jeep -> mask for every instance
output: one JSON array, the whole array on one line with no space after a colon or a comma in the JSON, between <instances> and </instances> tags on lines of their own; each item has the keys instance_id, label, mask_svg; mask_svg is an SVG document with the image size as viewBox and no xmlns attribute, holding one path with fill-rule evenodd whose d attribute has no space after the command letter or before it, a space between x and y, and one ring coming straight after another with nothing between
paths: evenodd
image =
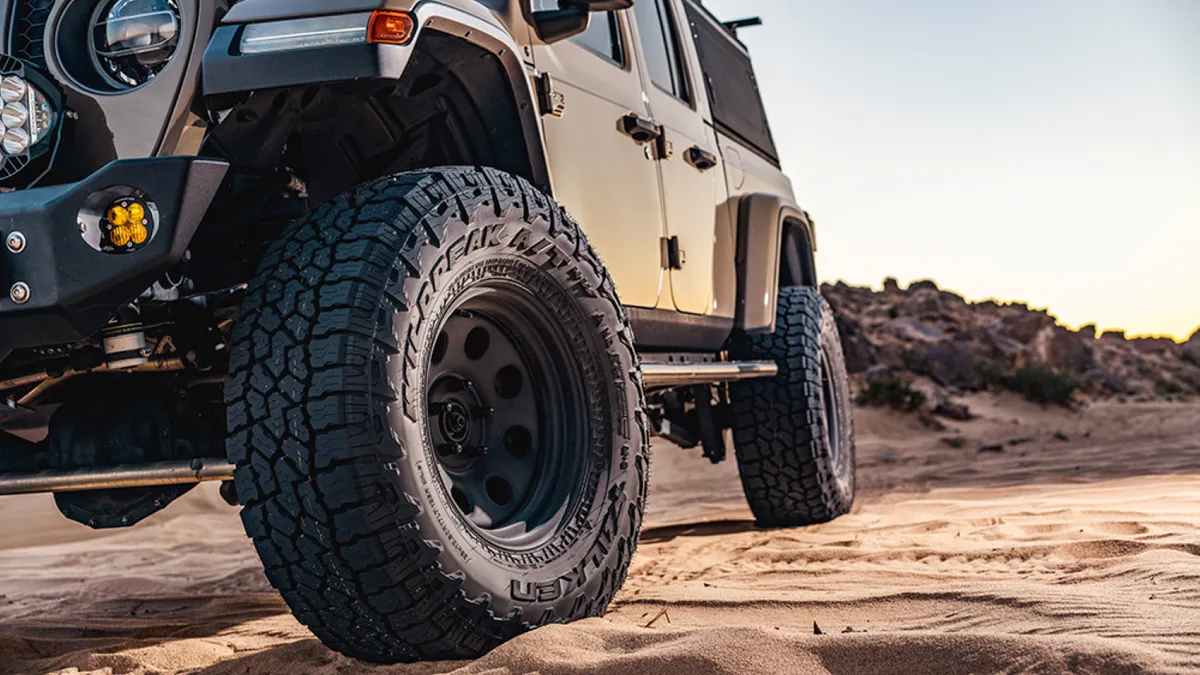
<instances>
[{"instance_id":1,"label":"jeep","mask_svg":"<svg viewBox=\"0 0 1200 675\"><path fill-rule=\"evenodd\" d=\"M622 584L635 549L648 491L652 434L721 462L732 445L750 509L763 527L825 522L848 511L854 496L854 443L847 377L833 316L817 290L814 222L796 203L777 156L748 53L735 32L754 20L723 24L692 0L8 0L0 40L0 494L52 493L63 516L95 528L128 526L167 506L201 481L221 481L221 496L236 506L270 581L302 623L333 650L379 663L474 657L533 627L601 615Z\"/></svg>"}]
</instances>

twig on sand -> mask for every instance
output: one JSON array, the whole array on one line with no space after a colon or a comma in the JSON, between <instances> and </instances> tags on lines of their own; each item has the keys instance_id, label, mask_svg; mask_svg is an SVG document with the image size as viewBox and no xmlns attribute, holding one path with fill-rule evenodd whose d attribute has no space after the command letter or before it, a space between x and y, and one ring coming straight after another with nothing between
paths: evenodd
<instances>
[{"instance_id":1,"label":"twig on sand","mask_svg":"<svg viewBox=\"0 0 1200 675\"><path fill-rule=\"evenodd\" d=\"M670 623L670 618L668 613L669 603L662 607L659 611L643 628L650 628L661 618L665 617L668 623Z\"/></svg>"}]
</instances>

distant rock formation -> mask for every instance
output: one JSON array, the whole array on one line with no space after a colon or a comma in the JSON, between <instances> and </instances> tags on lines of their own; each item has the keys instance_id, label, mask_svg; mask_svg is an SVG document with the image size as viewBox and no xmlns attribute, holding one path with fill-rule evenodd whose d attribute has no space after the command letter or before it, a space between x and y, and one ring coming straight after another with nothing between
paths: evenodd
<instances>
[{"instance_id":1,"label":"distant rock formation","mask_svg":"<svg viewBox=\"0 0 1200 675\"><path fill-rule=\"evenodd\" d=\"M1102 397L1119 395L1141 398L1191 396L1200 394L1200 328L1182 345L1168 338L1127 338L1123 331L1109 330L1098 335L1095 324L1074 331L1060 325L1055 317L1044 310L1035 310L1022 303L970 302L928 280L917 281L904 290L894 278L887 278L881 291L839 283L823 285L821 290L834 309L848 368L852 374L865 373L874 366L893 373L926 376L951 393L978 391L1005 381L1012 373L1037 366L1073 377L1083 391Z\"/></svg>"}]
</instances>

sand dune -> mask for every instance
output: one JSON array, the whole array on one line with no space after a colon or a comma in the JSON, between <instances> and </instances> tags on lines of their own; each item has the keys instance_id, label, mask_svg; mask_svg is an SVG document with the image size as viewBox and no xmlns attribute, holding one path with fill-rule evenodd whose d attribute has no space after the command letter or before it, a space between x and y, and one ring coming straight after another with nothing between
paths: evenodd
<instances>
[{"instance_id":1,"label":"sand dune","mask_svg":"<svg viewBox=\"0 0 1200 675\"><path fill-rule=\"evenodd\" d=\"M911 417L870 409L859 414L861 497L853 513L828 525L790 530L760 531L749 520L732 463L714 467L693 454L657 444L648 525L628 582L607 618L537 630L474 662L372 667L331 653L295 622L267 584L234 512L207 485L138 527L98 537L58 516L47 498L0 499L0 673L392 674L459 673L836 673L1197 672L1200 662L1200 404L1099 404L1077 415L1044 410L1006 398L984 396L970 402L985 418L933 433ZM1003 451L980 453L979 446L999 443ZM960 436L960 449L938 440Z\"/></svg>"}]
</instances>

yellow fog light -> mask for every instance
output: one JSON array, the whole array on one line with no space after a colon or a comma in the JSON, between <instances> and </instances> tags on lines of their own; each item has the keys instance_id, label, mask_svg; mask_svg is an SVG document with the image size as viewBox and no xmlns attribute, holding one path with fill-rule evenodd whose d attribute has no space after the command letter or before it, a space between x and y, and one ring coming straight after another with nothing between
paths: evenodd
<instances>
[{"instance_id":1,"label":"yellow fog light","mask_svg":"<svg viewBox=\"0 0 1200 675\"><path fill-rule=\"evenodd\" d=\"M131 240L135 245L140 245L146 242L148 238L148 231L145 225L141 221L131 223L127 228L121 228L124 229L129 229ZM133 208L131 207L130 211L132 212ZM135 204L134 206L139 206Z\"/></svg>"},{"instance_id":2,"label":"yellow fog light","mask_svg":"<svg viewBox=\"0 0 1200 675\"><path fill-rule=\"evenodd\" d=\"M108 234L108 237L113 246L120 248L129 244L132 240L132 234L130 227L121 226L113 228Z\"/></svg>"},{"instance_id":3,"label":"yellow fog light","mask_svg":"<svg viewBox=\"0 0 1200 675\"><path fill-rule=\"evenodd\" d=\"M131 214L129 209L120 204L114 204L108 209L107 216L109 222L112 226L117 227L124 226L129 222Z\"/></svg>"},{"instance_id":4,"label":"yellow fog light","mask_svg":"<svg viewBox=\"0 0 1200 675\"><path fill-rule=\"evenodd\" d=\"M150 240L155 225L154 220L157 216L157 212L152 204L137 196L125 196L110 202L101 217L102 249L111 252L130 252L137 251Z\"/></svg>"}]
</instances>

